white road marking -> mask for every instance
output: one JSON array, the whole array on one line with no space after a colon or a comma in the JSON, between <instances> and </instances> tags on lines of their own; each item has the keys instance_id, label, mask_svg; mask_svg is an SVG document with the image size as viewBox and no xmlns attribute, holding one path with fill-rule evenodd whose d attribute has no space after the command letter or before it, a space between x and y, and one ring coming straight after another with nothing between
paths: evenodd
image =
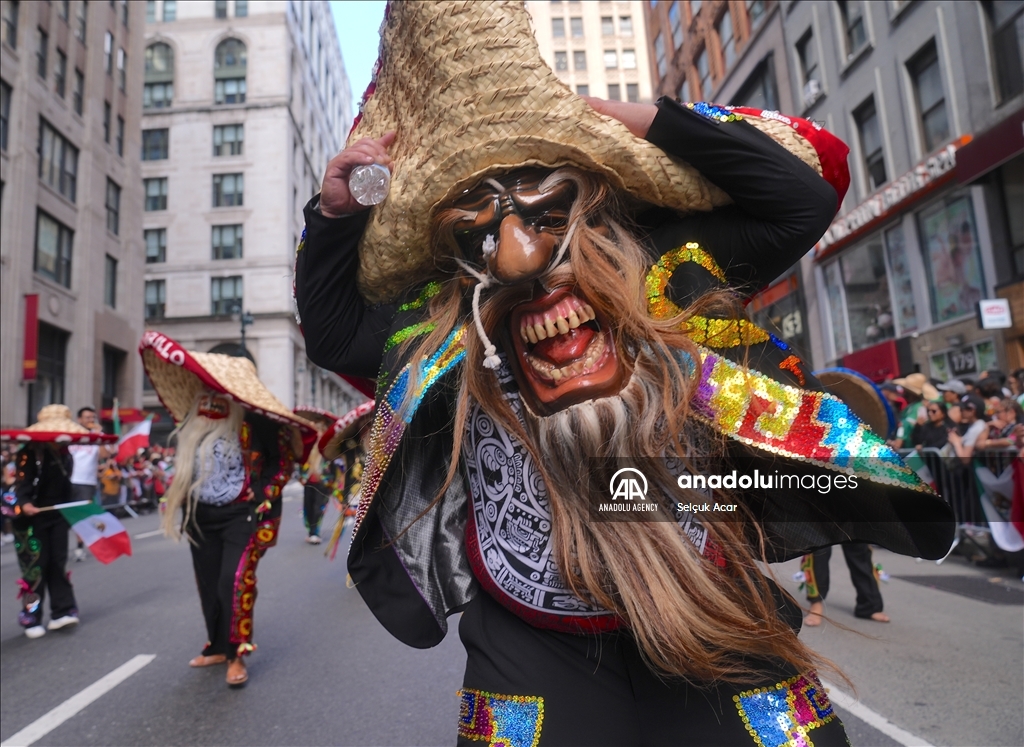
<instances>
[{"instance_id":1,"label":"white road marking","mask_svg":"<svg viewBox=\"0 0 1024 747\"><path fill-rule=\"evenodd\" d=\"M156 530L145 532L134 535L134 539L144 539L162 534L163 534L163 530Z\"/></svg>"},{"instance_id":2,"label":"white road marking","mask_svg":"<svg viewBox=\"0 0 1024 747\"><path fill-rule=\"evenodd\" d=\"M27 747L43 737L128 678L140 670L154 659L156 655L138 655L84 689L1 743L0 747Z\"/></svg>"},{"instance_id":3,"label":"white road marking","mask_svg":"<svg viewBox=\"0 0 1024 747\"><path fill-rule=\"evenodd\" d=\"M860 701L841 691L835 686L827 682L823 682L828 692L829 699L836 705L844 709L877 730L885 734L905 747L934 747L929 742L908 732L897 726L881 715L864 705Z\"/></svg>"}]
</instances>

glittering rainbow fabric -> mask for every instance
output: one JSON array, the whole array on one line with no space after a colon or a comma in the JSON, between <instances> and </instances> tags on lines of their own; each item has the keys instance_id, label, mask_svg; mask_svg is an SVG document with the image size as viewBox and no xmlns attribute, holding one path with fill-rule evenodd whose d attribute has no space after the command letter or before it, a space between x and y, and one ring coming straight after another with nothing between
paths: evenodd
<instances>
[{"instance_id":1,"label":"glittering rainbow fabric","mask_svg":"<svg viewBox=\"0 0 1024 747\"><path fill-rule=\"evenodd\" d=\"M460 326L450 333L438 351L419 364L419 373L414 383L411 374L411 364L407 364L396 377L384 395L377 399L378 405L371 428L365 461L362 498L359 504L352 537L357 533L383 476L399 444L407 426L426 392L446 373L464 359L466 353L462 342L466 327ZM411 384L414 388L408 402L406 397Z\"/></svg>"},{"instance_id":2,"label":"glittering rainbow fabric","mask_svg":"<svg viewBox=\"0 0 1024 747\"><path fill-rule=\"evenodd\" d=\"M742 115L735 112L730 108L706 102L687 102L685 106L700 115L717 122L730 122L744 119Z\"/></svg>"},{"instance_id":3,"label":"glittering rainbow fabric","mask_svg":"<svg viewBox=\"0 0 1024 747\"><path fill-rule=\"evenodd\" d=\"M814 747L808 732L829 722L836 717L823 685L813 670L805 675L799 675L769 688L760 688L732 696L743 723L758 747Z\"/></svg>"},{"instance_id":4,"label":"glittering rainbow fabric","mask_svg":"<svg viewBox=\"0 0 1024 747\"><path fill-rule=\"evenodd\" d=\"M487 742L488 747L537 747L540 737L545 705L542 697L501 695L476 690L464 689L457 692L461 699L458 732L459 737L470 740Z\"/></svg>"}]
</instances>

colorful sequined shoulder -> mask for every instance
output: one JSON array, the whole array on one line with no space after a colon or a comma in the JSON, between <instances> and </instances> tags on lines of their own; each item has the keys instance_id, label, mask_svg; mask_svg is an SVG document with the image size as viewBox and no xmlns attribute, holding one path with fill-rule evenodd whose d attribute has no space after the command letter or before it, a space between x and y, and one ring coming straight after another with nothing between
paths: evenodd
<instances>
[{"instance_id":1,"label":"colorful sequined shoulder","mask_svg":"<svg viewBox=\"0 0 1024 747\"><path fill-rule=\"evenodd\" d=\"M489 747L537 747L540 739L544 712L544 701L542 697L504 695L469 689L458 690L460 701L460 714L458 726L458 736L463 739L486 742Z\"/></svg>"},{"instance_id":2,"label":"colorful sequined shoulder","mask_svg":"<svg viewBox=\"0 0 1024 747\"><path fill-rule=\"evenodd\" d=\"M755 689L733 696L738 713L757 747L813 747L809 732L830 722L836 717L824 687L814 671L785 680L772 687Z\"/></svg>"}]
</instances>

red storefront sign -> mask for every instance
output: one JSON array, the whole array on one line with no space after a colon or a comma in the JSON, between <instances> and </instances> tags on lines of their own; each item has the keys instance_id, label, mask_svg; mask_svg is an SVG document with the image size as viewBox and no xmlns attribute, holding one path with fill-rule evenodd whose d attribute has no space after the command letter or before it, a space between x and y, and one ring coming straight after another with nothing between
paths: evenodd
<instances>
[{"instance_id":1,"label":"red storefront sign","mask_svg":"<svg viewBox=\"0 0 1024 747\"><path fill-rule=\"evenodd\" d=\"M39 298L38 294L25 294L25 315L23 361L23 381L35 381L37 377L38 359L38 304Z\"/></svg>"}]
</instances>

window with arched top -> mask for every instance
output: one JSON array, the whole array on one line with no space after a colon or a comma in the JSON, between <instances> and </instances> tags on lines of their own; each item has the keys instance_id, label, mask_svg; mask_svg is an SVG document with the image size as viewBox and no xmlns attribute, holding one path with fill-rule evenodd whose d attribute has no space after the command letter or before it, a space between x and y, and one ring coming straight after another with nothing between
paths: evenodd
<instances>
[{"instance_id":1,"label":"window with arched top","mask_svg":"<svg viewBox=\"0 0 1024 747\"><path fill-rule=\"evenodd\" d=\"M166 43L158 42L148 46L145 51L144 102L144 108L161 108L171 106L173 98L174 59L171 47Z\"/></svg>"},{"instance_id":2,"label":"window with arched top","mask_svg":"<svg viewBox=\"0 0 1024 747\"><path fill-rule=\"evenodd\" d=\"M221 42L216 48L214 69L215 89L215 104L232 104L246 102L246 75L247 53L245 44L237 39L230 38Z\"/></svg>"}]
</instances>

